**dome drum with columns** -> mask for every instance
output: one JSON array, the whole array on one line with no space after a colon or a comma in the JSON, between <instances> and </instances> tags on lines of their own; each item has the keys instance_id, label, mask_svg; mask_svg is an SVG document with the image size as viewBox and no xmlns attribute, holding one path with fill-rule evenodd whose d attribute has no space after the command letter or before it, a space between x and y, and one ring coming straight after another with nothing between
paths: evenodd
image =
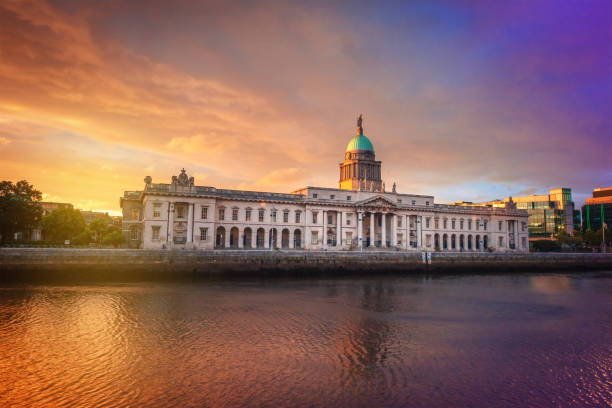
<instances>
[{"instance_id":1,"label":"dome drum with columns","mask_svg":"<svg viewBox=\"0 0 612 408\"><path fill-rule=\"evenodd\" d=\"M345 161L340 164L340 173L339 188L345 190L383 191L383 185L381 175L381 161L376 161L374 149L372 144L368 137L363 134L362 115L360 115L357 122L357 135L350 140L347 146L345 154Z\"/></svg>"},{"instance_id":2,"label":"dome drum with columns","mask_svg":"<svg viewBox=\"0 0 612 408\"><path fill-rule=\"evenodd\" d=\"M136 248L209 250L218 249L275 249L340 250L390 248L408 251L433 251L482 252L492 247L501 252L528 252L527 212L510 205L500 208L435 204L433 195L399 194L394 186L391 192L386 192L381 177L381 162L376 160L372 142L363 133L361 115L357 122L357 134L348 142L344 162L340 164L340 188L305 187L289 193L278 193L222 189L209 186L198 186L184 168L167 183L154 183L151 177L146 176L144 189L140 191L126 191L120 201L123 212L123 225L127 246Z\"/></svg>"}]
</instances>

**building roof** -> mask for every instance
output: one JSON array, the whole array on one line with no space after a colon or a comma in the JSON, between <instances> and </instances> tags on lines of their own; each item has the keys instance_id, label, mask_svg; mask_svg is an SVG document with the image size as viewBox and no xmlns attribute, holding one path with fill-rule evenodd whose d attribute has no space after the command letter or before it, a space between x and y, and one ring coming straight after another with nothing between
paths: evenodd
<instances>
[{"instance_id":1,"label":"building roof","mask_svg":"<svg viewBox=\"0 0 612 408\"><path fill-rule=\"evenodd\" d=\"M374 152L373 146L369 138L362 134L360 134L353 137L349 142L346 149L346 152L360 150L366 150Z\"/></svg>"}]
</instances>

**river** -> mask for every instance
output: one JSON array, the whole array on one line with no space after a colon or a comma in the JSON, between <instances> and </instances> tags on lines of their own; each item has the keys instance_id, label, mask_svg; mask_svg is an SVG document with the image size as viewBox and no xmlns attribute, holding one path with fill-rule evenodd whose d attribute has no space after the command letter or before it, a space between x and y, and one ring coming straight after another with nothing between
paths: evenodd
<instances>
[{"instance_id":1,"label":"river","mask_svg":"<svg viewBox=\"0 0 612 408\"><path fill-rule=\"evenodd\" d=\"M0 288L0 407L475 407L603 407L612 406L612 272L449 276L389 276L321 279L271 279L85 286L36 286Z\"/></svg>"}]
</instances>

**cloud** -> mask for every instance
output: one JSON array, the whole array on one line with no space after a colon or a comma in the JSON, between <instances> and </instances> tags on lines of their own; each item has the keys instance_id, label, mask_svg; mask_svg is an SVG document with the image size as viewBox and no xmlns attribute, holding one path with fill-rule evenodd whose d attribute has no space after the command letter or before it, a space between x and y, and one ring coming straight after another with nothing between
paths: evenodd
<instances>
[{"instance_id":1,"label":"cloud","mask_svg":"<svg viewBox=\"0 0 612 408\"><path fill-rule=\"evenodd\" d=\"M116 210L122 189L139 188L146 171L157 180L167 180L183 166L209 185L290 191L304 184L337 186L337 166L354 131L354 117L363 111L365 130L374 144L388 186L395 180L401 191L429 194L453 200L508 193L566 185L582 193L610 181L611 120L605 108L612 88L608 70L612 65L605 41L610 35L610 7L560 5L544 1L535 6L511 3L502 6L450 4L433 7L421 1L384 7L352 2L329 4L262 2L129 2L109 4L10 0L0 3L0 169L6 178L25 173L48 192L75 201L103 201ZM82 181L86 176L100 187L96 190Z\"/></svg>"}]
</instances>

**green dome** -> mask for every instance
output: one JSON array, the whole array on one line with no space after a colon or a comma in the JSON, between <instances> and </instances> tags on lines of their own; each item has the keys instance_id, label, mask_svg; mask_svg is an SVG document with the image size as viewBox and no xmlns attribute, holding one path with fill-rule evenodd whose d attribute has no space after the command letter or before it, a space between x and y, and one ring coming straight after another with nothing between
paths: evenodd
<instances>
[{"instance_id":1,"label":"green dome","mask_svg":"<svg viewBox=\"0 0 612 408\"><path fill-rule=\"evenodd\" d=\"M348 144L346 150L347 152L357 150L368 150L374 152L374 148L370 140L364 135L360 134L352 138Z\"/></svg>"}]
</instances>

